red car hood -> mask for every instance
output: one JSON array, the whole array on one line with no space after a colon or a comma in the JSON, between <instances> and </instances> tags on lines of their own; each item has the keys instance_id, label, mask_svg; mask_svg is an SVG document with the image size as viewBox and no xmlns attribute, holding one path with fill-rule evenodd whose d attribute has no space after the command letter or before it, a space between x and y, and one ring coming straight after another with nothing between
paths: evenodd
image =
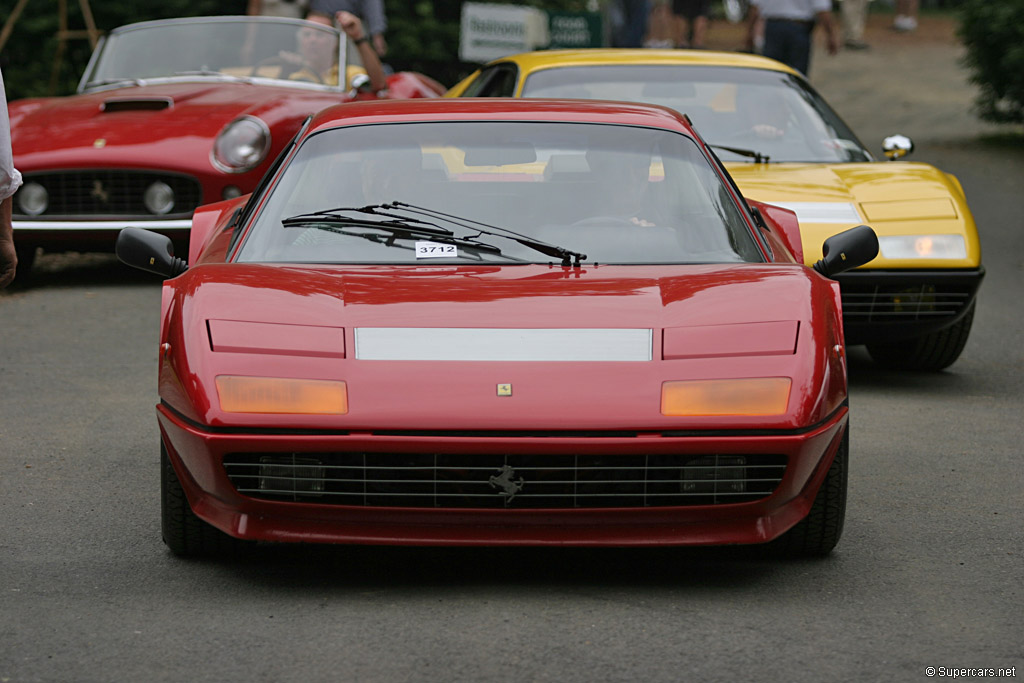
<instances>
[{"instance_id":1,"label":"red car hood","mask_svg":"<svg viewBox=\"0 0 1024 683\"><path fill-rule=\"evenodd\" d=\"M836 294L829 282L800 265L733 265L604 267L576 270L542 266L433 268L369 267L333 270L251 265L199 265L165 286L163 339L173 350L161 369L162 400L187 417L209 425L267 425L268 416L225 414L219 408L213 378L226 374L336 379L348 382L351 412L330 421L314 416L288 416L272 422L279 426L427 429L444 423L444 428L608 428L643 425L655 429L694 427L693 418L664 418L659 411L660 386L664 380L778 376L794 378L790 412L771 421L780 428L803 426L821 418L845 399L845 371L825 356L840 336L835 308ZM650 330L649 362L509 362L486 360L455 362L361 360L355 350L355 330L365 328L524 330ZM706 344L684 359L662 360L671 329L714 326L722 347ZM769 350L757 324L789 321L791 351ZM328 327L336 341L311 353L294 351ZM494 402L495 383L512 383L518 400ZM244 349L217 335L223 327L215 321L229 321ZM736 418L711 418L711 426L737 426Z\"/></svg>"},{"instance_id":2,"label":"red car hood","mask_svg":"<svg viewBox=\"0 0 1024 683\"><path fill-rule=\"evenodd\" d=\"M195 158L192 154L198 147L205 151L199 158L204 160L214 138L225 124L244 114L256 115L270 123L285 114L285 99L291 103L308 99L310 112L343 101L343 95L310 91L307 97L299 89L235 83L175 83L115 89L67 97L24 102L24 113L16 102L12 104L12 145L20 170L121 165L132 166L147 165L146 159L161 159L159 166L166 167L164 161L176 158Z\"/></svg>"}]
</instances>

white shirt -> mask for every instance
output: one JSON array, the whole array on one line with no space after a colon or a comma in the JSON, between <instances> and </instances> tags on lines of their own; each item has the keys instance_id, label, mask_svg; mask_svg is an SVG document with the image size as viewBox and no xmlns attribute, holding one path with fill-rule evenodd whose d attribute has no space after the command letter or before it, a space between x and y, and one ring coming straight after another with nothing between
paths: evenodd
<instances>
[{"instance_id":1,"label":"white shirt","mask_svg":"<svg viewBox=\"0 0 1024 683\"><path fill-rule=\"evenodd\" d=\"M9 117L4 89L2 71L0 71L0 118L0 201L13 195L22 184L21 174L14 168L10 136L10 128Z\"/></svg>"},{"instance_id":2,"label":"white shirt","mask_svg":"<svg viewBox=\"0 0 1024 683\"><path fill-rule=\"evenodd\" d=\"M810 21L815 19L817 13L824 11L831 11L832 5L832 0L751 0L751 4L758 7L761 15L766 19L786 19L804 21Z\"/></svg>"}]
</instances>

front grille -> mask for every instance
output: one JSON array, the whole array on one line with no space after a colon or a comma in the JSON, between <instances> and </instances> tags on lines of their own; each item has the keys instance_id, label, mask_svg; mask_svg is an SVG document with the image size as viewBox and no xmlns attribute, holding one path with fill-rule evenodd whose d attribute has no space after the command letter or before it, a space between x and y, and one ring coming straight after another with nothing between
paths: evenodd
<instances>
[{"instance_id":1,"label":"front grille","mask_svg":"<svg viewBox=\"0 0 1024 683\"><path fill-rule=\"evenodd\" d=\"M852 323L877 322L901 322L932 320L958 316L973 297L973 291L963 287L926 284L912 286L892 285L872 285L853 282L843 282L841 288L843 318Z\"/></svg>"},{"instance_id":2,"label":"front grille","mask_svg":"<svg viewBox=\"0 0 1024 683\"><path fill-rule=\"evenodd\" d=\"M550 455L410 454L396 453L248 453L226 455L223 462L230 480L240 494L262 499L370 507L558 509L690 506L751 502L771 495L781 481L786 469L786 455Z\"/></svg>"},{"instance_id":3,"label":"front grille","mask_svg":"<svg viewBox=\"0 0 1024 683\"><path fill-rule=\"evenodd\" d=\"M143 202L144 193L155 181L163 182L174 191L174 205L168 214L162 214L160 218L188 218L201 203L202 191L199 181L189 176L164 172L132 170L87 169L24 174L24 184L37 183L46 188L49 204L43 213L30 217L22 215L17 194L12 208L19 218L52 219L88 216L96 218L113 217L154 218L154 214L147 209Z\"/></svg>"}]
</instances>

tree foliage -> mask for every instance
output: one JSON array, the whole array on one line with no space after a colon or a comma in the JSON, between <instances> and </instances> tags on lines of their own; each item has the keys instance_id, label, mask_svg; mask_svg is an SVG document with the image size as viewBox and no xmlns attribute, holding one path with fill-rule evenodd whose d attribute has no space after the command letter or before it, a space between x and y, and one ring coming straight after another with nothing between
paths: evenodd
<instances>
[{"instance_id":1,"label":"tree foliage","mask_svg":"<svg viewBox=\"0 0 1024 683\"><path fill-rule=\"evenodd\" d=\"M57 0L34 0L27 4L14 25L12 33L0 57L8 99L51 95L51 81L58 52L57 33L60 27ZM190 16L244 14L247 0L162 0L158 2L139 2L135 0L94 0L88 3L97 28L104 33L124 24L147 20ZM54 94L63 95L74 91L92 52L89 41L83 38L66 40L64 53L57 64ZM80 3L75 0L67 0L67 29L84 30L86 26ZM16 4L16 0L0 0L0 21L5 22Z\"/></svg>"},{"instance_id":2,"label":"tree foliage","mask_svg":"<svg viewBox=\"0 0 1024 683\"><path fill-rule=\"evenodd\" d=\"M1024 123L1024 0L964 0L961 11L960 37L967 49L965 61L972 73L972 81L980 86L981 91L976 101L982 119L1000 123Z\"/></svg>"}]
</instances>

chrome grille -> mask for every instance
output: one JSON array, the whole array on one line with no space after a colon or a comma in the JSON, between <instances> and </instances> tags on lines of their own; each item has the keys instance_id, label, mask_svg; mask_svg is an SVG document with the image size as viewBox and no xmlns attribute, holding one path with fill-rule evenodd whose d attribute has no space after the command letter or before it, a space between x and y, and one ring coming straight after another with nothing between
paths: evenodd
<instances>
[{"instance_id":1,"label":"chrome grille","mask_svg":"<svg viewBox=\"0 0 1024 683\"><path fill-rule=\"evenodd\" d=\"M690 506L749 502L766 497L776 489L786 470L786 456L757 454L657 455L512 455L361 453L247 453L224 456L224 464L228 477L239 493L261 499L372 507L553 509Z\"/></svg>"},{"instance_id":2,"label":"chrome grille","mask_svg":"<svg viewBox=\"0 0 1024 683\"><path fill-rule=\"evenodd\" d=\"M175 202L170 214L163 214L161 218L188 218L202 201L202 189L198 180L190 176L163 172L132 170L86 169L24 174L25 184L32 182L42 185L47 190L49 205L43 213L32 217L38 219L68 218L86 216L99 218L117 216L153 218L154 214L147 210L143 202L144 192L153 183L159 181L168 185L174 192ZM15 196L14 211L18 215L19 203Z\"/></svg>"},{"instance_id":3,"label":"chrome grille","mask_svg":"<svg viewBox=\"0 0 1024 683\"><path fill-rule=\"evenodd\" d=\"M972 292L955 286L923 285L910 286L890 285L865 285L843 282L841 290L843 317L850 322L897 322L939 319L958 315L972 299Z\"/></svg>"}]
</instances>

